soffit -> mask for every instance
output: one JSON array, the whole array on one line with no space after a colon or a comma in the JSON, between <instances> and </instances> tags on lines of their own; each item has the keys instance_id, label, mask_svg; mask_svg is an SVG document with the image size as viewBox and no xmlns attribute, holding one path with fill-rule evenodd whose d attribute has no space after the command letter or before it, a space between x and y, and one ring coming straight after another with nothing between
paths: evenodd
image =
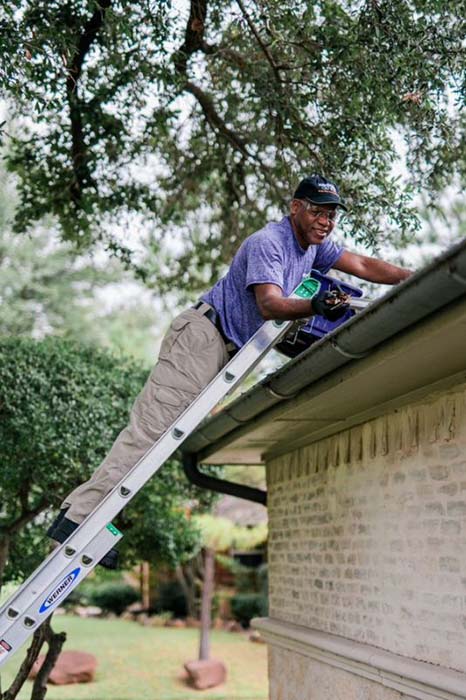
<instances>
[{"instance_id":1,"label":"soffit","mask_svg":"<svg viewBox=\"0 0 466 700\"><path fill-rule=\"evenodd\" d=\"M463 298L380 346L369 357L349 364L303 390L296 398L280 403L232 432L199 454L200 461L212 464L260 464L270 458L316 441L436 392L466 381L466 300Z\"/></svg>"}]
</instances>

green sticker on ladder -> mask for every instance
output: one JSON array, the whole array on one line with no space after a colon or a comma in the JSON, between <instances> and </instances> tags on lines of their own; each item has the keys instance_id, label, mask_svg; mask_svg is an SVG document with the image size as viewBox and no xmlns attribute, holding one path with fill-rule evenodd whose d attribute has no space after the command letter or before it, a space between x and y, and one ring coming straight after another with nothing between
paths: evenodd
<instances>
[{"instance_id":1,"label":"green sticker on ladder","mask_svg":"<svg viewBox=\"0 0 466 700\"><path fill-rule=\"evenodd\" d=\"M112 534L116 536L122 535L122 533L111 523L109 523L106 527L111 533Z\"/></svg>"},{"instance_id":2,"label":"green sticker on ladder","mask_svg":"<svg viewBox=\"0 0 466 700\"><path fill-rule=\"evenodd\" d=\"M309 278L304 279L294 292L294 294L302 298L307 299L311 298L320 290L321 284L319 281L313 278L309 277Z\"/></svg>"}]
</instances>

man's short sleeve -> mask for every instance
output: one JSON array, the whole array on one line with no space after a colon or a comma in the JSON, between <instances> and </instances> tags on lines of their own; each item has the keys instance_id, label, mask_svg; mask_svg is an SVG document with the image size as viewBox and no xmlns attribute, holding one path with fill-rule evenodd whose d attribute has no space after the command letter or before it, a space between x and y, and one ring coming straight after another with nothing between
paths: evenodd
<instances>
[{"instance_id":1,"label":"man's short sleeve","mask_svg":"<svg viewBox=\"0 0 466 700\"><path fill-rule=\"evenodd\" d=\"M325 274L332 268L344 250L343 246L339 246L330 240L326 239L323 243L318 246L317 253L314 262L314 268Z\"/></svg>"},{"instance_id":2,"label":"man's short sleeve","mask_svg":"<svg viewBox=\"0 0 466 700\"><path fill-rule=\"evenodd\" d=\"M246 262L247 266L246 275L246 289L252 285L269 283L278 285L283 291L284 285L283 260L284 253L282 248L277 241L260 234L251 236L247 243Z\"/></svg>"}]
</instances>

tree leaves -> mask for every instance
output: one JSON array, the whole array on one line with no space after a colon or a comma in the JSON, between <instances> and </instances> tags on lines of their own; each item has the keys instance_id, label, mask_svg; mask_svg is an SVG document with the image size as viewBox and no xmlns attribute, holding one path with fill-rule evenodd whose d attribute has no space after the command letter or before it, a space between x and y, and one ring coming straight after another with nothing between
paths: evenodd
<instances>
[{"instance_id":1,"label":"tree leaves","mask_svg":"<svg viewBox=\"0 0 466 700\"><path fill-rule=\"evenodd\" d=\"M382 0L323 0L287 3L278 0L223 3L218 0L192 0L188 16L168 3L78 0L71 2L11 1L4 20L8 38L1 39L12 60L4 70L6 90L17 100L17 117L29 128L16 136L8 164L19 175L21 204L16 220L16 230L25 231L33 220L50 213L59 220L62 237L85 249L100 239L151 285L163 291L175 283L179 287L200 288L220 274L243 238L285 207L298 179L315 170L337 181L352 209L346 230L371 248L386 236L406 238L417 226L409 195L419 191L436 192L465 171L464 104L464 66L465 2ZM135 264L132 221L151 232L154 251ZM393 167L402 139L407 142L406 175L403 182L394 177ZM125 218L128 230L124 242L114 234L115 224ZM398 224L385 234L387 216Z\"/></svg>"},{"instance_id":2,"label":"tree leaves","mask_svg":"<svg viewBox=\"0 0 466 700\"><path fill-rule=\"evenodd\" d=\"M58 509L61 501L69 492L89 477L105 456L120 431L127 422L131 406L146 378L146 372L133 362L118 359L108 353L52 337L41 341L13 338L0 339L0 454L2 465L0 473L0 537L13 538L11 543L13 559L6 575L15 578L41 560L46 552L45 525L43 513ZM177 461L170 461L126 509L117 522L126 530L134 530L123 549L129 560L162 558L175 565L179 559L191 553L197 542L196 530L190 525L181 503L193 498L193 490ZM207 505L212 499L212 494L202 494L198 501Z\"/></svg>"}]
</instances>

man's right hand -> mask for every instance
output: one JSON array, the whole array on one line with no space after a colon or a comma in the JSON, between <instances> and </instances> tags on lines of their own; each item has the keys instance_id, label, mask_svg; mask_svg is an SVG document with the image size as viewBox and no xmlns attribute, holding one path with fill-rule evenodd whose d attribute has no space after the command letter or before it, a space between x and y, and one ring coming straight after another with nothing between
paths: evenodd
<instances>
[{"instance_id":1,"label":"man's right hand","mask_svg":"<svg viewBox=\"0 0 466 700\"><path fill-rule=\"evenodd\" d=\"M320 292L313 297L311 303L315 314L320 315L333 322L341 318L349 310L348 296L339 290L334 292L326 291Z\"/></svg>"}]
</instances>

